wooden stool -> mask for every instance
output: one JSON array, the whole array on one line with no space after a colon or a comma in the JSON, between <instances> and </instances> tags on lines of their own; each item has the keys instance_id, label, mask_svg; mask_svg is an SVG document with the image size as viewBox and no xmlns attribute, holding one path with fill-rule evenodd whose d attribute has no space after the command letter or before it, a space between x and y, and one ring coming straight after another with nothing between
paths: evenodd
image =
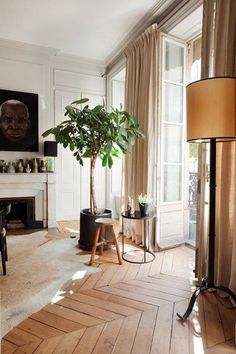
<instances>
[{"instance_id":1,"label":"wooden stool","mask_svg":"<svg viewBox=\"0 0 236 354\"><path fill-rule=\"evenodd\" d=\"M96 248L100 246L100 253L102 256L103 252L103 249L104 245L110 244L114 244L116 248L116 251L120 265L122 264L122 260L121 256L117 239L115 234L114 227L115 222L113 219L109 218L100 218L95 220L96 225L97 223L92 252L90 260L89 265L93 265L94 259L96 252ZM106 227L110 227L111 231L111 235L112 239L111 240L107 240L105 239ZM101 235L100 240L99 239L99 235L100 237Z\"/></svg>"}]
</instances>

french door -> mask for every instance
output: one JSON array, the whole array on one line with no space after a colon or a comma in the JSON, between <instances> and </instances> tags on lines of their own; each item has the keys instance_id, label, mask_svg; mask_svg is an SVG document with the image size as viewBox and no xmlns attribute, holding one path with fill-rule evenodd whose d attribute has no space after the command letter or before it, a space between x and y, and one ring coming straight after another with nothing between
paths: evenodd
<instances>
[{"instance_id":1,"label":"french door","mask_svg":"<svg viewBox=\"0 0 236 354\"><path fill-rule=\"evenodd\" d=\"M159 126L158 133L158 161L159 171L158 186L159 193L157 205L158 207L158 229L159 243L160 247L165 247L183 242L185 236L185 232L188 215L186 200L186 180L187 176L185 162L185 109L185 82L186 44L169 36L161 35L161 61L160 84Z\"/></svg>"}]
</instances>

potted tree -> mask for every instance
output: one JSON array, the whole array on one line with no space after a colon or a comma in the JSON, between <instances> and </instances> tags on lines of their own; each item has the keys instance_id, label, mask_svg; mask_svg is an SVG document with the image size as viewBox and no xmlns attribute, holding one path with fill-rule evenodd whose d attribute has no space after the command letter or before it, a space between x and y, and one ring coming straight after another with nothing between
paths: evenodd
<instances>
[{"instance_id":1,"label":"potted tree","mask_svg":"<svg viewBox=\"0 0 236 354\"><path fill-rule=\"evenodd\" d=\"M98 105L91 109L87 104L81 109L81 105L90 101L86 98L72 102L71 105L65 107L65 115L68 119L62 122L57 126L46 131L41 135L44 137L53 134L57 143L63 144L64 149L68 147L73 153L75 157L83 167L83 158L90 158L90 207L81 211L80 218L80 237L79 244L80 248L87 250L91 250L95 231L95 219L99 217L107 217L109 210L102 210L97 207L94 179L94 174L96 163L98 157L102 158L102 166L111 168L113 164L113 158L119 158L121 153L127 153L129 146L135 143L136 138L144 138L143 134L140 132L138 123L134 117L126 111L114 109L110 112L106 111L103 105Z\"/></svg>"}]
</instances>

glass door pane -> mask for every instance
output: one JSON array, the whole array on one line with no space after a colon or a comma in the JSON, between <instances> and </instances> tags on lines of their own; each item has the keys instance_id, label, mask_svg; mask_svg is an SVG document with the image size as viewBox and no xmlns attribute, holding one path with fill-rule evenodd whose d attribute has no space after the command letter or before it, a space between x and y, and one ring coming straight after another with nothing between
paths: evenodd
<instances>
[{"instance_id":1,"label":"glass door pane","mask_svg":"<svg viewBox=\"0 0 236 354\"><path fill-rule=\"evenodd\" d=\"M182 126L174 125L165 123L163 131L165 143L164 150L164 163L170 164L173 163L182 163L182 140L183 142Z\"/></svg>"},{"instance_id":2,"label":"glass door pane","mask_svg":"<svg viewBox=\"0 0 236 354\"><path fill-rule=\"evenodd\" d=\"M184 82L184 48L181 46L170 41L166 40L165 43L165 64L164 75L164 79L170 81L182 83Z\"/></svg>"},{"instance_id":3,"label":"glass door pane","mask_svg":"<svg viewBox=\"0 0 236 354\"><path fill-rule=\"evenodd\" d=\"M164 85L164 111L163 120L171 122L182 123L183 119L183 86L182 86L172 83L165 82Z\"/></svg>"},{"instance_id":4,"label":"glass door pane","mask_svg":"<svg viewBox=\"0 0 236 354\"><path fill-rule=\"evenodd\" d=\"M165 165L164 168L164 174L163 179L164 183L163 190L163 202L167 203L170 202L180 201L181 199L181 186L182 174L182 170L181 166L175 165Z\"/></svg>"}]
</instances>

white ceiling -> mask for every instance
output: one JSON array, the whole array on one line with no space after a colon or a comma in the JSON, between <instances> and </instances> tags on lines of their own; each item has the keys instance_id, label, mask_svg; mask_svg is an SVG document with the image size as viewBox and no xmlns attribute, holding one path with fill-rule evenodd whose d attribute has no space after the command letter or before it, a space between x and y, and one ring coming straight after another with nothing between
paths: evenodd
<instances>
[{"instance_id":1,"label":"white ceiling","mask_svg":"<svg viewBox=\"0 0 236 354\"><path fill-rule=\"evenodd\" d=\"M64 0L0 0L0 37L4 39L18 41L26 43L59 49L63 53L76 55L81 57L105 61L111 52L115 49L128 33L154 5L162 0Z\"/></svg>"}]
</instances>

